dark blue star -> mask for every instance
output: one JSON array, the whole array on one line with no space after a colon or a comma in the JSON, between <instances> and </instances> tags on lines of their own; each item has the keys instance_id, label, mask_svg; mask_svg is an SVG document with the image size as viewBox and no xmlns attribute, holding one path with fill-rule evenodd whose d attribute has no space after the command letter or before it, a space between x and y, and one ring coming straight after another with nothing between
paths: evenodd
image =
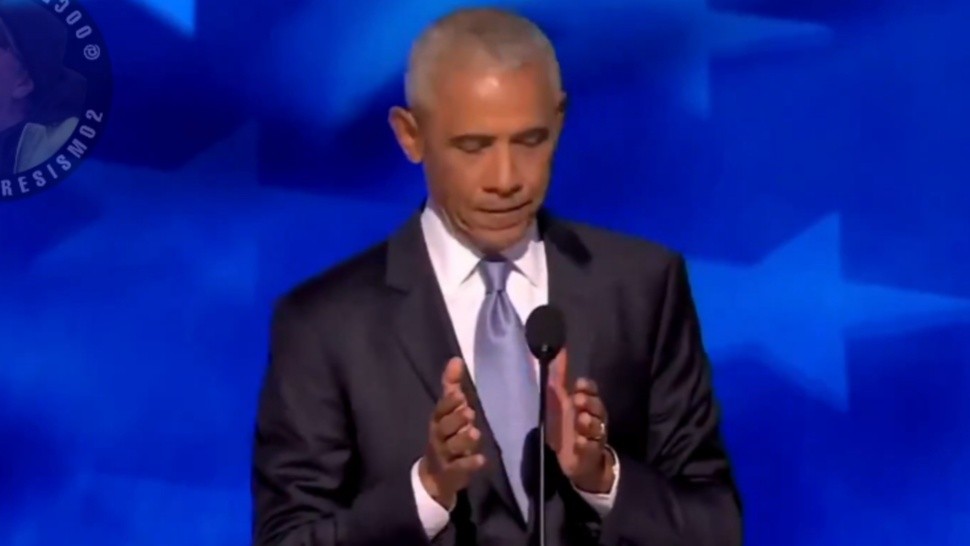
<instances>
[{"instance_id":1,"label":"dark blue star","mask_svg":"<svg viewBox=\"0 0 970 546\"><path fill-rule=\"evenodd\" d=\"M959 320L970 320L970 300L854 282L845 278L842 272L839 215L831 215L821 220L756 264L728 264L697 259L689 260L699 310L703 319L705 339L716 362L737 356L758 354L810 394L840 409L847 409L849 390L845 347L847 337L895 334Z\"/></svg>"},{"instance_id":2,"label":"dark blue star","mask_svg":"<svg viewBox=\"0 0 970 546\"><path fill-rule=\"evenodd\" d=\"M528 2L501 2L534 17L551 35L571 81L590 81L589 76L619 65L631 68L631 78L641 73L666 80L666 84L677 89L686 105L699 115L706 115L710 107L708 69L711 60L782 48L812 46L829 41L831 33L824 25L715 11L702 0L653 0L638 2L612 0L594 3ZM265 84L260 87L261 99L269 100L308 122L333 127L349 123L363 114L373 96L384 91L389 83L399 79L406 63L406 53L412 40L431 19L468 3L452 0L389 2L374 10L369 4L335 9L327 2L315 2L279 29L276 40L269 45L266 58L279 60L267 67Z\"/></svg>"}]
</instances>

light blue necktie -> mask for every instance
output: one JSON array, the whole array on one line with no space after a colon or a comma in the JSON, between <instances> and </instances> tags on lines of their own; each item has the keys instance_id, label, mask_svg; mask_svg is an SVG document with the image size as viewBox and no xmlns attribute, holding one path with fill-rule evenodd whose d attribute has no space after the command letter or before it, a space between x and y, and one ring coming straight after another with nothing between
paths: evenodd
<instances>
[{"instance_id":1,"label":"light blue necktie","mask_svg":"<svg viewBox=\"0 0 970 546\"><path fill-rule=\"evenodd\" d=\"M486 295L478 316L475 339L474 362L475 385L489 424L500 449L503 461L511 486L524 517L528 519L529 501L523 482L523 462L526 437L536 426L538 416L539 392L532 361L525 339L523 325L505 290L512 264L505 260L483 260L479 265L486 289Z\"/></svg>"}]
</instances>

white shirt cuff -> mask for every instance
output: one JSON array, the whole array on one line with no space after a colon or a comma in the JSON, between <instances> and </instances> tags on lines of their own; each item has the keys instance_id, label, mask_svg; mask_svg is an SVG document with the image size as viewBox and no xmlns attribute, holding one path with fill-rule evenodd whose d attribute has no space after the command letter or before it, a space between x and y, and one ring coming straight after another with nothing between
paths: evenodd
<instances>
[{"instance_id":1,"label":"white shirt cuff","mask_svg":"<svg viewBox=\"0 0 970 546\"><path fill-rule=\"evenodd\" d=\"M613 472L614 480L610 491L604 494L586 492L575 487L574 488L577 492L597 513L602 518L607 515L614 505L620 476L620 465L619 460L612 448L607 447L612 453L614 462L613 467Z\"/></svg>"},{"instance_id":2,"label":"white shirt cuff","mask_svg":"<svg viewBox=\"0 0 970 546\"><path fill-rule=\"evenodd\" d=\"M440 533L448 524L450 520L449 511L443 507L428 494L420 480L418 471L419 461L412 466L411 473L411 482L415 497L417 507L418 515L427 536L430 540Z\"/></svg>"}]
</instances>

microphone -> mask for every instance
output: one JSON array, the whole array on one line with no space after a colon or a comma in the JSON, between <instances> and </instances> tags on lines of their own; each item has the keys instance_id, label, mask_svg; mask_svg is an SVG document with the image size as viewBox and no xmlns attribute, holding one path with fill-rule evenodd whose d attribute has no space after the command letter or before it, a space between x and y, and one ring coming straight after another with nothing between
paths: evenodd
<instances>
[{"instance_id":1,"label":"microphone","mask_svg":"<svg viewBox=\"0 0 970 546\"><path fill-rule=\"evenodd\" d=\"M538 539L538 546L546 546L546 528L545 517L546 489L545 485L546 471L546 408L547 388L550 364L560 352L565 342L565 323L561 312L553 306L544 305L535 309L527 319L525 327L526 340L530 351L539 361L539 404L538 427L538 467L537 520L538 534L532 536Z\"/></svg>"},{"instance_id":2,"label":"microphone","mask_svg":"<svg viewBox=\"0 0 970 546\"><path fill-rule=\"evenodd\" d=\"M525 326L526 341L532 354L544 365L548 365L558 354L565 342L565 324L561 312L555 307L548 305L538 306L529 316Z\"/></svg>"}]
</instances>

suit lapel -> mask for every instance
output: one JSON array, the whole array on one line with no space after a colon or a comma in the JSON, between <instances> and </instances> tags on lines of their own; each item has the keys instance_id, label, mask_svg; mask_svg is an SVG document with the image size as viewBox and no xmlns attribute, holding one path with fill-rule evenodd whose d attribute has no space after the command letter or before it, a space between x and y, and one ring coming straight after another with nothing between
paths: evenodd
<instances>
[{"instance_id":1,"label":"suit lapel","mask_svg":"<svg viewBox=\"0 0 970 546\"><path fill-rule=\"evenodd\" d=\"M414 216L389 240L386 277L387 284L395 290L396 306L390 319L393 331L429 396L436 400L441 396L440 378L449 359L460 354L457 342L424 245L418 214Z\"/></svg>"},{"instance_id":2,"label":"suit lapel","mask_svg":"<svg viewBox=\"0 0 970 546\"><path fill-rule=\"evenodd\" d=\"M592 350L595 337L596 316L594 300L587 295L594 292L588 268L592 257L587 248L572 229L543 212L539 218L547 259L549 287L549 304L562 310L566 326L566 346L569 368L569 388L581 377L592 377Z\"/></svg>"},{"instance_id":3,"label":"suit lapel","mask_svg":"<svg viewBox=\"0 0 970 546\"><path fill-rule=\"evenodd\" d=\"M402 295L393 319L394 332L404 351L408 360L432 399L437 400L442 393L441 378L448 360L461 354L451 324L445 311L440 308L437 301L441 297L435 293L436 286L423 283Z\"/></svg>"},{"instance_id":4,"label":"suit lapel","mask_svg":"<svg viewBox=\"0 0 970 546\"><path fill-rule=\"evenodd\" d=\"M392 319L395 333L410 363L431 399L437 401L442 393L441 376L449 359L456 356L463 356L429 257L420 225L420 215L415 215L388 243L387 283L397 292L398 302ZM469 402L479 419L478 425L482 433L481 449L489 463L485 471L488 475L488 481L473 480L469 487L469 495L474 498L485 498L490 483L513 514L520 514L511 487L506 476L498 446L471 378L466 374L462 383Z\"/></svg>"}]
</instances>

